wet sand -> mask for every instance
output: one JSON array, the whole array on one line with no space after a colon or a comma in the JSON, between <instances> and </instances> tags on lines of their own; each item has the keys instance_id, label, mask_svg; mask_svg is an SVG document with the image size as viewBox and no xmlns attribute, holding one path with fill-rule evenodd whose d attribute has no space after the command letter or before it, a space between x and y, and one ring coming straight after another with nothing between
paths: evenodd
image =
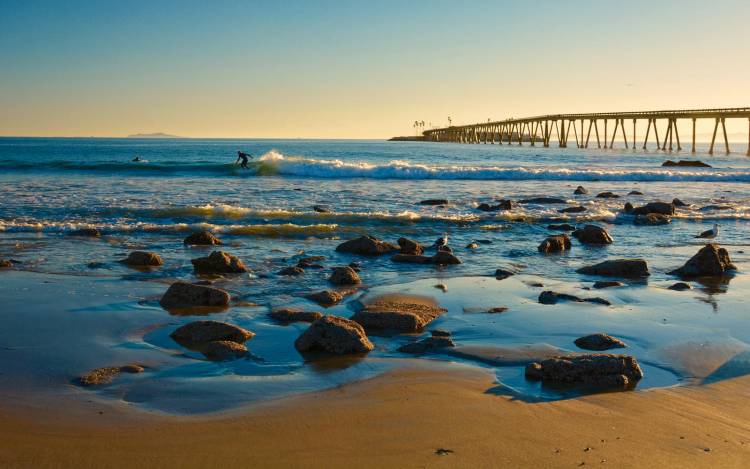
<instances>
[{"instance_id":1,"label":"wet sand","mask_svg":"<svg viewBox=\"0 0 750 469\"><path fill-rule=\"evenodd\" d=\"M697 387L686 386L638 392L601 394L552 402L530 403L494 393L493 375L474 369L437 368L405 368L368 380L325 391L294 396L222 414L199 417L175 417L148 413L107 401L80 404L81 400L29 404L0 411L0 462L3 467L158 467L219 467L230 464L242 467L590 467L746 467L750 461L750 376Z\"/></svg>"}]
</instances>

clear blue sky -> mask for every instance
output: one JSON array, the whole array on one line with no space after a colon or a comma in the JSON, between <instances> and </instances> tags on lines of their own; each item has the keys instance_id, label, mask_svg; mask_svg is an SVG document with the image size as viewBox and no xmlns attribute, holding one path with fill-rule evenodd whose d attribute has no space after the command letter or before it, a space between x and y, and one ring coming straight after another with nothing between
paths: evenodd
<instances>
[{"instance_id":1,"label":"clear blue sky","mask_svg":"<svg viewBox=\"0 0 750 469\"><path fill-rule=\"evenodd\" d=\"M416 1L96 1L30 1L0 0L0 135L115 135L161 131L188 136L302 137L382 137L410 132L414 119L443 125L450 114L456 123L543 113L750 105L750 42L748 38L749 0L682 1Z\"/></svg>"}]
</instances>

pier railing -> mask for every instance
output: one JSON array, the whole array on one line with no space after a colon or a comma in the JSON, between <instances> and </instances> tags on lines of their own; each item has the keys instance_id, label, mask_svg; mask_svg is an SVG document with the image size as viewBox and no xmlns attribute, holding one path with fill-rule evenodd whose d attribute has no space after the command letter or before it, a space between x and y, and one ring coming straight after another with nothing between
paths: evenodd
<instances>
[{"instance_id":1,"label":"pier railing","mask_svg":"<svg viewBox=\"0 0 750 469\"><path fill-rule=\"evenodd\" d=\"M434 129L423 132L425 141L464 143L489 143L508 144L529 142L533 147L538 140L544 147L549 147L554 133L559 147L566 148L572 129L577 148L588 148L594 129L597 147L602 148L613 148L619 129L625 148L629 148L625 120L632 121L632 148L637 146L636 124L638 120L647 120L647 126L642 148L647 149L650 142L651 129L653 128L653 140L658 150L683 150L677 125L677 119L690 119L692 123L692 144L691 151L695 153L696 129L697 119L714 119L715 123L710 146L709 153L713 154L719 127L722 128L725 151L730 152L726 124L726 119L748 118L748 156L750 156L750 107L736 108L672 110L633 112L616 112L573 114L556 114L521 118ZM667 126L660 140L657 121L664 121ZM608 128L609 121L613 121L614 127L610 136ZM600 136L599 120L603 123L603 135ZM587 123L589 128L584 133Z\"/></svg>"}]
</instances>

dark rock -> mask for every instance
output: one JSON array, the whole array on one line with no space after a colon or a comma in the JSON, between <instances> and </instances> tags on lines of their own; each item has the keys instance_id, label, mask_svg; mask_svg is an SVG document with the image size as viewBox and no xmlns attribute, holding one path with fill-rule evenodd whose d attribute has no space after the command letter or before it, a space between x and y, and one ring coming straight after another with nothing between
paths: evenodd
<instances>
[{"instance_id":1,"label":"dark rock","mask_svg":"<svg viewBox=\"0 0 750 469\"><path fill-rule=\"evenodd\" d=\"M95 238L101 237L101 233L98 229L94 228L81 228L83 229L78 229L70 232L69 235L79 237L97 237Z\"/></svg>"},{"instance_id":2,"label":"dark rock","mask_svg":"<svg viewBox=\"0 0 750 469\"><path fill-rule=\"evenodd\" d=\"M368 236L363 236L361 237L347 241L337 246L336 251L339 252L363 255L375 256L384 254L390 252L396 251L398 248L390 243L384 242L374 237Z\"/></svg>"},{"instance_id":3,"label":"dark rock","mask_svg":"<svg viewBox=\"0 0 750 469\"><path fill-rule=\"evenodd\" d=\"M612 192L606 191L607 192L603 192L596 195L596 198L619 198L620 196Z\"/></svg>"},{"instance_id":4,"label":"dark rock","mask_svg":"<svg viewBox=\"0 0 750 469\"><path fill-rule=\"evenodd\" d=\"M710 205L699 208L701 209L698 210L702 212L711 211L716 211L731 210L733 207L729 205Z\"/></svg>"},{"instance_id":5,"label":"dark rock","mask_svg":"<svg viewBox=\"0 0 750 469\"><path fill-rule=\"evenodd\" d=\"M430 331L430 332L433 337L451 337L451 332L440 329L434 329Z\"/></svg>"},{"instance_id":6,"label":"dark rock","mask_svg":"<svg viewBox=\"0 0 750 469\"><path fill-rule=\"evenodd\" d=\"M186 237L183 242L186 245L221 245L222 243L217 237L210 232L205 231L194 233Z\"/></svg>"},{"instance_id":7,"label":"dark rock","mask_svg":"<svg viewBox=\"0 0 750 469\"><path fill-rule=\"evenodd\" d=\"M588 190L586 189L582 186L578 186L574 192L575 195L584 195L588 194Z\"/></svg>"},{"instance_id":8,"label":"dark rock","mask_svg":"<svg viewBox=\"0 0 750 469\"><path fill-rule=\"evenodd\" d=\"M535 198L520 200L519 199L518 203L523 204L564 204L568 202L564 199L551 197L539 197Z\"/></svg>"},{"instance_id":9,"label":"dark rock","mask_svg":"<svg viewBox=\"0 0 750 469\"><path fill-rule=\"evenodd\" d=\"M195 348L199 351L208 359L214 361L222 361L240 358L248 353L248 350L245 345L234 341L222 340L213 341L202 344Z\"/></svg>"},{"instance_id":10,"label":"dark rock","mask_svg":"<svg viewBox=\"0 0 750 469\"><path fill-rule=\"evenodd\" d=\"M672 202L672 205L676 207L686 207L690 205L688 204L687 204L682 201L678 198L674 198Z\"/></svg>"},{"instance_id":11,"label":"dark rock","mask_svg":"<svg viewBox=\"0 0 750 469\"><path fill-rule=\"evenodd\" d=\"M322 306L327 307L333 306L343 300L343 295L337 292L332 291L328 290L317 292L307 295L306 298L319 304Z\"/></svg>"},{"instance_id":12,"label":"dark rock","mask_svg":"<svg viewBox=\"0 0 750 469\"><path fill-rule=\"evenodd\" d=\"M412 343L406 344L398 348L398 352L413 354L423 354L450 347L455 347L454 343L450 337L436 336L431 336Z\"/></svg>"},{"instance_id":13,"label":"dark rock","mask_svg":"<svg viewBox=\"0 0 750 469\"><path fill-rule=\"evenodd\" d=\"M323 268L318 264L326 260L325 256L309 256L302 258L298 259L297 266L304 269L311 268Z\"/></svg>"},{"instance_id":14,"label":"dark rock","mask_svg":"<svg viewBox=\"0 0 750 469\"><path fill-rule=\"evenodd\" d=\"M458 258L449 252L444 251L440 250L432 258L432 263L438 265L453 265L462 263Z\"/></svg>"},{"instance_id":15,"label":"dark rock","mask_svg":"<svg viewBox=\"0 0 750 469\"><path fill-rule=\"evenodd\" d=\"M668 160L662 163L662 167L672 167L676 166L683 167L706 167L710 168L711 166L698 160L681 160L677 162L672 161Z\"/></svg>"},{"instance_id":16,"label":"dark rock","mask_svg":"<svg viewBox=\"0 0 750 469\"><path fill-rule=\"evenodd\" d=\"M145 368L143 366L136 364L129 364L120 367L120 371L124 373L137 374L145 371Z\"/></svg>"},{"instance_id":17,"label":"dark rock","mask_svg":"<svg viewBox=\"0 0 750 469\"><path fill-rule=\"evenodd\" d=\"M121 263L135 267L154 267L163 265L163 259L157 254L149 252L137 251L129 253L128 257L120 261Z\"/></svg>"},{"instance_id":18,"label":"dark rock","mask_svg":"<svg viewBox=\"0 0 750 469\"><path fill-rule=\"evenodd\" d=\"M573 231L576 229L574 225L566 224L551 224L546 227L550 230L559 231Z\"/></svg>"},{"instance_id":19,"label":"dark rock","mask_svg":"<svg viewBox=\"0 0 750 469\"><path fill-rule=\"evenodd\" d=\"M6 260L0 259L0 268L9 268L13 266L13 264L10 260Z\"/></svg>"},{"instance_id":20,"label":"dark rock","mask_svg":"<svg viewBox=\"0 0 750 469\"><path fill-rule=\"evenodd\" d=\"M486 245L491 244L493 244L494 243L490 240L484 239L480 239L475 241L477 242L477 243Z\"/></svg>"},{"instance_id":21,"label":"dark rock","mask_svg":"<svg viewBox=\"0 0 750 469\"><path fill-rule=\"evenodd\" d=\"M597 298L582 298L572 295L550 291L544 291L539 295L538 302L545 305L554 305L561 301L576 302L585 302L606 305L608 306L612 304L604 299L596 297Z\"/></svg>"},{"instance_id":22,"label":"dark rock","mask_svg":"<svg viewBox=\"0 0 750 469\"><path fill-rule=\"evenodd\" d=\"M352 316L352 319L368 329L378 329L393 330L405 332L413 332L418 331L448 310L423 303L410 303L406 301L378 301L367 305Z\"/></svg>"},{"instance_id":23,"label":"dark rock","mask_svg":"<svg viewBox=\"0 0 750 469\"><path fill-rule=\"evenodd\" d=\"M498 211L512 210L514 207L514 203L510 200L503 200L505 199L499 201L499 204L493 205L486 203L482 203L477 206L478 210L487 212Z\"/></svg>"},{"instance_id":24,"label":"dark rock","mask_svg":"<svg viewBox=\"0 0 750 469\"><path fill-rule=\"evenodd\" d=\"M160 305L166 309L173 309L196 307L228 307L230 300L230 295L224 290L210 286L198 285L177 281L171 285L160 300Z\"/></svg>"},{"instance_id":25,"label":"dark rock","mask_svg":"<svg viewBox=\"0 0 750 469\"><path fill-rule=\"evenodd\" d=\"M334 267L332 274L329 278L330 282L335 285L353 285L361 283L360 277L355 270L347 266L342 267Z\"/></svg>"},{"instance_id":26,"label":"dark rock","mask_svg":"<svg viewBox=\"0 0 750 469\"><path fill-rule=\"evenodd\" d=\"M670 216L657 213L649 213L645 215L637 215L633 221L635 225L648 226L654 226L663 225L671 223L671 218Z\"/></svg>"},{"instance_id":27,"label":"dark rock","mask_svg":"<svg viewBox=\"0 0 750 469\"><path fill-rule=\"evenodd\" d=\"M719 276L727 274L736 269L735 265L732 263L727 250L716 244L710 243L699 250L699 252L686 262L684 266L671 272L669 274L688 278L692 277Z\"/></svg>"},{"instance_id":28,"label":"dark rock","mask_svg":"<svg viewBox=\"0 0 750 469\"><path fill-rule=\"evenodd\" d=\"M572 234L576 239L583 244L598 245L604 245L613 243L613 239L605 229L598 226L589 224L580 229L575 230Z\"/></svg>"},{"instance_id":29,"label":"dark rock","mask_svg":"<svg viewBox=\"0 0 750 469\"><path fill-rule=\"evenodd\" d=\"M642 196L644 195L642 192L635 190L633 190L628 193L628 196Z\"/></svg>"},{"instance_id":30,"label":"dark rock","mask_svg":"<svg viewBox=\"0 0 750 469\"><path fill-rule=\"evenodd\" d=\"M692 289L691 285L688 284L684 282L678 282L668 287L668 289L676 291L683 291Z\"/></svg>"},{"instance_id":31,"label":"dark rock","mask_svg":"<svg viewBox=\"0 0 750 469\"><path fill-rule=\"evenodd\" d=\"M191 347L210 342L219 341L230 341L242 344L256 335L254 333L238 326L219 321L205 320L200 321L196 321L183 325L171 333L170 336L176 342L187 347Z\"/></svg>"},{"instance_id":32,"label":"dark rock","mask_svg":"<svg viewBox=\"0 0 750 469\"><path fill-rule=\"evenodd\" d=\"M575 345L582 349L597 351L601 351L608 350L612 348L623 348L627 346L625 343L618 339L609 335L601 333L597 333L579 338L575 340Z\"/></svg>"},{"instance_id":33,"label":"dark rock","mask_svg":"<svg viewBox=\"0 0 750 469\"><path fill-rule=\"evenodd\" d=\"M598 281L593 284L593 288L596 289L600 289L616 287L624 286L625 285L621 282L617 281Z\"/></svg>"},{"instance_id":34,"label":"dark rock","mask_svg":"<svg viewBox=\"0 0 750 469\"><path fill-rule=\"evenodd\" d=\"M236 273L242 273L248 270L242 261L238 258L223 251L214 251L209 256L190 260L196 272L200 274L213 274Z\"/></svg>"},{"instance_id":35,"label":"dark rock","mask_svg":"<svg viewBox=\"0 0 750 469\"><path fill-rule=\"evenodd\" d=\"M538 251L544 254L561 252L567 250L571 249L571 241L567 234L556 235L547 237L538 247Z\"/></svg>"},{"instance_id":36,"label":"dark rock","mask_svg":"<svg viewBox=\"0 0 750 469\"><path fill-rule=\"evenodd\" d=\"M300 353L318 351L336 354L353 354L366 353L374 349L373 344L368 339L362 326L354 321L339 317L327 315L313 322L308 329L295 340L295 347Z\"/></svg>"},{"instance_id":37,"label":"dark rock","mask_svg":"<svg viewBox=\"0 0 750 469\"><path fill-rule=\"evenodd\" d=\"M497 268L499 269L496 269L495 276L497 280L502 280L514 275L515 275L515 272L505 269L501 268Z\"/></svg>"},{"instance_id":38,"label":"dark rock","mask_svg":"<svg viewBox=\"0 0 750 469\"><path fill-rule=\"evenodd\" d=\"M582 206L575 206L573 207L569 207L562 209L558 210L559 213L579 213L584 212L588 209Z\"/></svg>"},{"instance_id":39,"label":"dark rock","mask_svg":"<svg viewBox=\"0 0 750 469\"><path fill-rule=\"evenodd\" d=\"M424 250L423 246L418 242L411 240L407 238L400 237L397 242L400 247L400 253L410 255L419 255L423 254Z\"/></svg>"},{"instance_id":40,"label":"dark rock","mask_svg":"<svg viewBox=\"0 0 750 469\"><path fill-rule=\"evenodd\" d=\"M626 203L623 208L624 212L629 214L633 212L634 208L634 207L631 202L626 202Z\"/></svg>"},{"instance_id":41,"label":"dark rock","mask_svg":"<svg viewBox=\"0 0 750 469\"><path fill-rule=\"evenodd\" d=\"M486 311L487 314L500 314L508 311L508 307L497 307L491 308Z\"/></svg>"},{"instance_id":42,"label":"dark rock","mask_svg":"<svg viewBox=\"0 0 750 469\"><path fill-rule=\"evenodd\" d=\"M279 322L285 323L298 322L312 322L324 316L322 313L315 311L303 311L287 308L280 308L269 313L269 317Z\"/></svg>"},{"instance_id":43,"label":"dark rock","mask_svg":"<svg viewBox=\"0 0 750 469\"><path fill-rule=\"evenodd\" d=\"M650 275L646 261L642 259L618 259L614 260L609 260L590 266L581 267L577 272L586 275L591 275L606 276L628 278L634 278L645 277Z\"/></svg>"},{"instance_id":44,"label":"dark rock","mask_svg":"<svg viewBox=\"0 0 750 469\"><path fill-rule=\"evenodd\" d=\"M640 207L638 207L633 209L632 214L635 215L646 215L652 213L656 213L670 216L675 214L675 207L672 203L660 202L652 202Z\"/></svg>"},{"instance_id":45,"label":"dark rock","mask_svg":"<svg viewBox=\"0 0 750 469\"><path fill-rule=\"evenodd\" d=\"M448 205L450 202L446 199L426 199L428 200L423 200L419 202L419 205L427 205L431 206L444 205Z\"/></svg>"},{"instance_id":46,"label":"dark rock","mask_svg":"<svg viewBox=\"0 0 750 469\"><path fill-rule=\"evenodd\" d=\"M361 262L355 262L357 261L349 263L351 264L348 265L357 272L359 272L361 269Z\"/></svg>"},{"instance_id":47,"label":"dark rock","mask_svg":"<svg viewBox=\"0 0 750 469\"><path fill-rule=\"evenodd\" d=\"M424 264L432 264L433 260L431 256L417 255L401 254L397 254L392 257L393 262L401 263Z\"/></svg>"},{"instance_id":48,"label":"dark rock","mask_svg":"<svg viewBox=\"0 0 750 469\"><path fill-rule=\"evenodd\" d=\"M287 276L297 276L302 275L306 272L305 271L302 267L298 266L289 266L282 269L278 272L278 275Z\"/></svg>"},{"instance_id":49,"label":"dark rock","mask_svg":"<svg viewBox=\"0 0 750 469\"><path fill-rule=\"evenodd\" d=\"M329 207L324 205L315 205L312 207L315 212L322 213L330 213L331 211Z\"/></svg>"},{"instance_id":50,"label":"dark rock","mask_svg":"<svg viewBox=\"0 0 750 469\"><path fill-rule=\"evenodd\" d=\"M644 375L635 357L628 356L605 354L593 354L589 355L565 356L548 359L538 363L532 363L526 367L526 379L537 380L550 384L578 384L627 389L632 388Z\"/></svg>"}]
</instances>

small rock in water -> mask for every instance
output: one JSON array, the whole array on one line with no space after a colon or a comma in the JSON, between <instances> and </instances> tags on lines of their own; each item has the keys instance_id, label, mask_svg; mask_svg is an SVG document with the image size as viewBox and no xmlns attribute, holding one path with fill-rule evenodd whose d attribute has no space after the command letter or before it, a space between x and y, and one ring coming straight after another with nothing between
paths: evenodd
<instances>
[{"instance_id":1,"label":"small rock in water","mask_svg":"<svg viewBox=\"0 0 750 469\"><path fill-rule=\"evenodd\" d=\"M672 202L672 206L673 205L676 207L686 207L690 205L688 204L687 204L679 199L680 198L674 198Z\"/></svg>"},{"instance_id":2,"label":"small rock in water","mask_svg":"<svg viewBox=\"0 0 750 469\"><path fill-rule=\"evenodd\" d=\"M613 244L613 239L605 229L598 226L589 224L580 229L575 230L572 234L576 239L583 244L598 245Z\"/></svg>"},{"instance_id":3,"label":"small rock in water","mask_svg":"<svg viewBox=\"0 0 750 469\"><path fill-rule=\"evenodd\" d=\"M580 206L572 206L574 207L570 207L558 210L559 213L579 213L587 211L586 207Z\"/></svg>"},{"instance_id":4,"label":"small rock in water","mask_svg":"<svg viewBox=\"0 0 750 469\"><path fill-rule=\"evenodd\" d=\"M642 259L618 259L605 261L591 266L582 267L576 272L586 275L594 275L628 278L634 278L645 277L650 275L646 261Z\"/></svg>"},{"instance_id":5,"label":"small rock in water","mask_svg":"<svg viewBox=\"0 0 750 469\"><path fill-rule=\"evenodd\" d=\"M145 371L142 366L133 364L119 367L103 367L95 369L78 378L78 382L83 386L97 386L111 383L121 372L134 373L139 373Z\"/></svg>"},{"instance_id":6,"label":"small rock in water","mask_svg":"<svg viewBox=\"0 0 750 469\"><path fill-rule=\"evenodd\" d=\"M400 254L396 254L390 259L394 262L400 263L423 264L433 264L433 258L429 256L420 255Z\"/></svg>"},{"instance_id":7,"label":"small rock in water","mask_svg":"<svg viewBox=\"0 0 750 469\"><path fill-rule=\"evenodd\" d=\"M419 205L427 205L431 206L448 205L450 202L446 199L426 199L428 200L423 200L419 202Z\"/></svg>"},{"instance_id":8,"label":"small rock in water","mask_svg":"<svg viewBox=\"0 0 750 469\"><path fill-rule=\"evenodd\" d=\"M656 226L669 224L672 220L670 216L657 213L649 213L645 215L637 215L634 219L634 224L644 226Z\"/></svg>"},{"instance_id":9,"label":"small rock in water","mask_svg":"<svg viewBox=\"0 0 750 469\"><path fill-rule=\"evenodd\" d=\"M632 209L632 214L637 215L645 215L649 214L654 213L671 216L675 214L675 207L672 203L660 202L652 202L643 206Z\"/></svg>"},{"instance_id":10,"label":"small rock in water","mask_svg":"<svg viewBox=\"0 0 750 469\"><path fill-rule=\"evenodd\" d=\"M186 245L221 245L222 243L217 237L210 232L205 231L194 233L186 237L183 242Z\"/></svg>"},{"instance_id":11,"label":"small rock in water","mask_svg":"<svg viewBox=\"0 0 750 469\"><path fill-rule=\"evenodd\" d=\"M477 210L484 211L486 212L511 210L514 208L514 204L511 200L507 200L503 199L504 200L500 200L498 204L494 205L487 203L482 203L477 206Z\"/></svg>"},{"instance_id":12,"label":"small rock in water","mask_svg":"<svg viewBox=\"0 0 750 469\"><path fill-rule=\"evenodd\" d=\"M319 304L322 306L327 307L333 306L343 300L343 295L339 293L328 290L312 293L306 296L306 298Z\"/></svg>"},{"instance_id":13,"label":"small rock in water","mask_svg":"<svg viewBox=\"0 0 750 469\"><path fill-rule=\"evenodd\" d=\"M243 344L232 341L222 340L210 341L195 348L208 359L214 361L223 361L230 360L242 357L248 353L247 347Z\"/></svg>"},{"instance_id":14,"label":"small rock in water","mask_svg":"<svg viewBox=\"0 0 750 469\"><path fill-rule=\"evenodd\" d=\"M173 309L197 307L228 307L230 300L230 295L224 290L210 286L190 284L185 282L177 281L171 285L162 297L159 302L162 307L166 309Z\"/></svg>"},{"instance_id":15,"label":"small rock in water","mask_svg":"<svg viewBox=\"0 0 750 469\"><path fill-rule=\"evenodd\" d=\"M573 295L551 291L543 291L538 298L538 303L546 305L554 305L561 301L580 302L586 302L600 304L609 306L612 303L602 298L581 298Z\"/></svg>"},{"instance_id":16,"label":"small rock in water","mask_svg":"<svg viewBox=\"0 0 750 469\"><path fill-rule=\"evenodd\" d=\"M135 267L154 267L163 265L163 260L159 255L154 253L141 251L134 251L129 254L128 257L120 261L121 263Z\"/></svg>"},{"instance_id":17,"label":"small rock in water","mask_svg":"<svg viewBox=\"0 0 750 469\"><path fill-rule=\"evenodd\" d=\"M472 243L467 244L466 248L469 249L474 250L479 248L479 247L478 243L474 242L470 242Z\"/></svg>"},{"instance_id":18,"label":"small rock in water","mask_svg":"<svg viewBox=\"0 0 750 469\"><path fill-rule=\"evenodd\" d=\"M441 329L434 329L430 331L430 332L433 337L447 337L451 336L451 332Z\"/></svg>"},{"instance_id":19,"label":"small rock in water","mask_svg":"<svg viewBox=\"0 0 750 469\"><path fill-rule=\"evenodd\" d=\"M484 239L480 239L475 241L477 242L477 243L486 245L494 243L490 240Z\"/></svg>"},{"instance_id":20,"label":"small rock in water","mask_svg":"<svg viewBox=\"0 0 750 469\"><path fill-rule=\"evenodd\" d=\"M424 251L423 246L418 242L402 237L397 240L397 242L400 247L400 253L410 255L422 255Z\"/></svg>"},{"instance_id":21,"label":"small rock in water","mask_svg":"<svg viewBox=\"0 0 750 469\"><path fill-rule=\"evenodd\" d=\"M318 263L325 261L325 256L307 256L309 257L300 258L297 262L297 266L304 269L310 268L317 269L323 267Z\"/></svg>"},{"instance_id":22,"label":"small rock in water","mask_svg":"<svg viewBox=\"0 0 750 469\"><path fill-rule=\"evenodd\" d=\"M371 236L363 236L361 237L347 241L337 246L336 251L340 252L363 255L374 256L380 255L398 250L398 248L392 244L380 240Z\"/></svg>"},{"instance_id":23,"label":"small rock in water","mask_svg":"<svg viewBox=\"0 0 750 469\"><path fill-rule=\"evenodd\" d=\"M320 213L330 213L331 211L329 207L324 205L314 205L313 208L314 211Z\"/></svg>"},{"instance_id":24,"label":"small rock in water","mask_svg":"<svg viewBox=\"0 0 750 469\"><path fill-rule=\"evenodd\" d=\"M13 263L9 260L0 259L0 268L9 268L13 266ZM94 263L90 263L89 265L93 264Z\"/></svg>"},{"instance_id":25,"label":"small rock in water","mask_svg":"<svg viewBox=\"0 0 750 469\"><path fill-rule=\"evenodd\" d=\"M634 208L634 207L631 202L626 202L623 209L624 212L629 214L633 212Z\"/></svg>"},{"instance_id":26,"label":"small rock in water","mask_svg":"<svg viewBox=\"0 0 750 469\"><path fill-rule=\"evenodd\" d=\"M688 284L684 282L678 282L668 287L669 290L679 291L683 291L692 289L691 285Z\"/></svg>"},{"instance_id":27,"label":"small rock in water","mask_svg":"<svg viewBox=\"0 0 750 469\"><path fill-rule=\"evenodd\" d=\"M497 268L499 269L496 269L495 276L497 280L502 280L514 275L515 275L515 272L505 269L501 268Z\"/></svg>"},{"instance_id":28,"label":"small rock in water","mask_svg":"<svg viewBox=\"0 0 750 469\"><path fill-rule=\"evenodd\" d=\"M360 277L355 270L348 266L342 267L334 267L331 275L328 280L335 285L353 285L361 283Z\"/></svg>"},{"instance_id":29,"label":"small rock in water","mask_svg":"<svg viewBox=\"0 0 750 469\"><path fill-rule=\"evenodd\" d=\"M288 308L279 308L281 309L276 309L269 313L269 317L279 322L285 323L298 322L312 322L324 316L322 313L315 311L304 311Z\"/></svg>"},{"instance_id":30,"label":"small rock in water","mask_svg":"<svg viewBox=\"0 0 750 469\"><path fill-rule=\"evenodd\" d=\"M440 250L432 258L432 263L438 265L447 265L462 264L461 260L449 252Z\"/></svg>"},{"instance_id":31,"label":"small rock in water","mask_svg":"<svg viewBox=\"0 0 750 469\"><path fill-rule=\"evenodd\" d=\"M616 287L624 286L625 285L621 282L617 281L598 281L593 284L593 288L596 289L600 289Z\"/></svg>"},{"instance_id":32,"label":"small rock in water","mask_svg":"<svg viewBox=\"0 0 750 469\"><path fill-rule=\"evenodd\" d=\"M406 344L398 348L398 351L403 353L418 354L422 354L450 347L455 347L454 343L450 337L438 336L431 336L412 343Z\"/></svg>"},{"instance_id":33,"label":"small rock in water","mask_svg":"<svg viewBox=\"0 0 750 469\"><path fill-rule=\"evenodd\" d=\"M571 241L567 234L561 234L547 237L538 247L538 251L545 254L562 252L571 248Z\"/></svg>"},{"instance_id":34,"label":"small rock in water","mask_svg":"<svg viewBox=\"0 0 750 469\"><path fill-rule=\"evenodd\" d=\"M628 193L628 196L642 196L644 195L642 192L635 190L633 190Z\"/></svg>"},{"instance_id":35,"label":"small rock in water","mask_svg":"<svg viewBox=\"0 0 750 469\"><path fill-rule=\"evenodd\" d=\"M495 308L491 308L485 312L487 312L487 314L498 314L503 313L508 311L508 307L493 307Z\"/></svg>"},{"instance_id":36,"label":"small rock in water","mask_svg":"<svg viewBox=\"0 0 750 469\"><path fill-rule=\"evenodd\" d=\"M704 247L680 268L670 272L670 274L688 278L693 277L704 277L721 276L737 269L732 262L726 249L722 248L717 244L709 243Z\"/></svg>"},{"instance_id":37,"label":"small rock in water","mask_svg":"<svg viewBox=\"0 0 750 469\"><path fill-rule=\"evenodd\" d=\"M578 384L598 386L609 388L631 389L643 377L643 373L636 359L630 356L603 354L594 354L563 357L557 357L528 365L526 369L526 378L532 380L540 380L545 383L568 384Z\"/></svg>"},{"instance_id":38,"label":"small rock in water","mask_svg":"<svg viewBox=\"0 0 750 469\"><path fill-rule=\"evenodd\" d=\"M596 195L596 198L619 198L620 196L612 192L606 191L607 192L603 192Z\"/></svg>"},{"instance_id":39,"label":"small rock in water","mask_svg":"<svg viewBox=\"0 0 750 469\"><path fill-rule=\"evenodd\" d=\"M568 224L551 224L546 227L550 230L559 231L573 231L576 229L574 225Z\"/></svg>"},{"instance_id":40,"label":"small rock in water","mask_svg":"<svg viewBox=\"0 0 750 469\"><path fill-rule=\"evenodd\" d=\"M69 233L70 236L83 237L97 237L95 238L101 237L101 233L98 229L94 228L84 228L78 229L73 231Z\"/></svg>"},{"instance_id":41,"label":"small rock in water","mask_svg":"<svg viewBox=\"0 0 750 469\"><path fill-rule=\"evenodd\" d=\"M588 190L582 186L579 186L575 189L574 194L577 195L584 195L588 194Z\"/></svg>"},{"instance_id":42,"label":"small rock in water","mask_svg":"<svg viewBox=\"0 0 750 469\"><path fill-rule=\"evenodd\" d=\"M567 203L567 200L559 198L551 197L539 197L535 198L520 200L519 199L518 203L523 204L563 204Z\"/></svg>"},{"instance_id":43,"label":"small rock in water","mask_svg":"<svg viewBox=\"0 0 750 469\"><path fill-rule=\"evenodd\" d=\"M248 271L243 262L237 257L222 251L214 251L209 256L190 260L196 272L200 274L214 274L237 273L243 273Z\"/></svg>"},{"instance_id":44,"label":"small rock in water","mask_svg":"<svg viewBox=\"0 0 750 469\"><path fill-rule=\"evenodd\" d=\"M368 339L362 326L356 322L348 319L329 315L314 321L307 330L300 335L294 342L295 348L301 353L319 351L341 355L366 353L374 349L373 344Z\"/></svg>"},{"instance_id":45,"label":"small rock in water","mask_svg":"<svg viewBox=\"0 0 750 469\"><path fill-rule=\"evenodd\" d=\"M278 275L287 276L298 276L302 275L306 272L305 271L302 267L298 266L289 266L282 269L278 272Z\"/></svg>"},{"instance_id":46,"label":"small rock in water","mask_svg":"<svg viewBox=\"0 0 750 469\"><path fill-rule=\"evenodd\" d=\"M368 329L381 329L408 332L418 331L448 310L439 307L421 303L413 303L406 301L377 301L377 302L365 305L362 309L353 315L352 319Z\"/></svg>"},{"instance_id":47,"label":"small rock in water","mask_svg":"<svg viewBox=\"0 0 750 469\"><path fill-rule=\"evenodd\" d=\"M445 284L438 284L434 285L434 288L438 289L444 292L447 292L448 288Z\"/></svg>"},{"instance_id":48,"label":"small rock in water","mask_svg":"<svg viewBox=\"0 0 750 469\"><path fill-rule=\"evenodd\" d=\"M698 160L682 160L675 162L671 160L666 160L668 161L663 162L661 166L666 167L680 166L683 167L706 167L710 168L711 166Z\"/></svg>"},{"instance_id":49,"label":"small rock in water","mask_svg":"<svg viewBox=\"0 0 750 469\"><path fill-rule=\"evenodd\" d=\"M362 264L363 263L359 262L354 261L356 262L351 262L348 266L350 267L357 272L360 272Z\"/></svg>"},{"instance_id":50,"label":"small rock in water","mask_svg":"<svg viewBox=\"0 0 750 469\"><path fill-rule=\"evenodd\" d=\"M588 350L598 351L602 351L614 348L623 348L627 346L625 343L618 339L609 335L600 333L599 333L577 338L574 343L580 348Z\"/></svg>"},{"instance_id":51,"label":"small rock in water","mask_svg":"<svg viewBox=\"0 0 750 469\"><path fill-rule=\"evenodd\" d=\"M238 326L223 322L208 320L196 321L183 325L171 333L170 337L178 343L182 345L190 347L216 341L231 341L241 344L254 337L254 333Z\"/></svg>"}]
</instances>

